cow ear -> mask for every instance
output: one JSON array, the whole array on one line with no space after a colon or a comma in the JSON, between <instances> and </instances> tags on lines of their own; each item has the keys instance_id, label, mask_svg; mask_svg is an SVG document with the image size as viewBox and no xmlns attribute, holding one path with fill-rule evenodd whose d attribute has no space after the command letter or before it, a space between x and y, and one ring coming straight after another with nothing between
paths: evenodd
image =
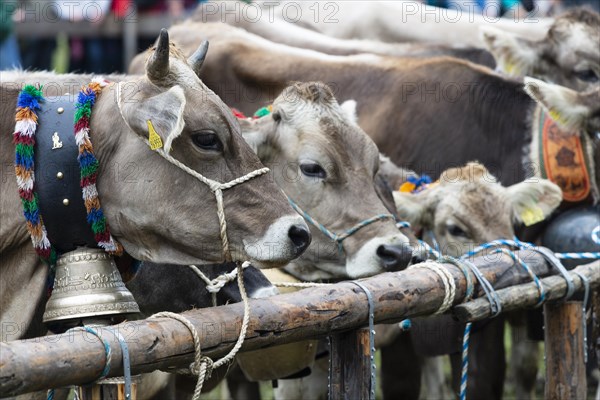
<instances>
[{"instance_id":1,"label":"cow ear","mask_svg":"<svg viewBox=\"0 0 600 400\"><path fill-rule=\"evenodd\" d=\"M153 144L159 143L164 150L168 153L170 150L174 139L180 135L184 127L183 113L186 105L186 101L183 89L179 86L174 86L167 91L153 96L142 99L133 98L128 101L126 95L121 94L121 108L123 117L131 128L139 135L149 140ZM156 134L161 139L157 140Z\"/></svg>"},{"instance_id":2,"label":"cow ear","mask_svg":"<svg viewBox=\"0 0 600 400\"><path fill-rule=\"evenodd\" d=\"M357 104L355 100L347 100L341 104L341 107L344 113L347 117L352 123L357 124L358 122L357 114L356 110Z\"/></svg>"},{"instance_id":3,"label":"cow ear","mask_svg":"<svg viewBox=\"0 0 600 400\"><path fill-rule=\"evenodd\" d=\"M480 32L481 38L487 48L492 54L497 64L497 69L508 75L517 77L533 73L533 69L538 63L541 44L537 42L518 37L514 34L491 27L480 27Z\"/></svg>"},{"instance_id":4,"label":"cow ear","mask_svg":"<svg viewBox=\"0 0 600 400\"><path fill-rule=\"evenodd\" d=\"M592 111L581 100L579 93L571 89L554 84L547 83L537 79L527 77L524 79L525 85L525 91L548 112L549 116L562 128L568 131L573 131L578 132L580 129L585 128L585 123Z\"/></svg>"},{"instance_id":5,"label":"cow ear","mask_svg":"<svg viewBox=\"0 0 600 400\"><path fill-rule=\"evenodd\" d=\"M557 185L546 179L532 178L513 185L507 188L508 194L512 204L514 219L519 222L523 222L527 225L531 225L547 218L560 204L562 200L562 191Z\"/></svg>"},{"instance_id":6,"label":"cow ear","mask_svg":"<svg viewBox=\"0 0 600 400\"><path fill-rule=\"evenodd\" d=\"M237 119L240 124L242 135L244 139L250 146L256 154L259 154L269 142L268 138L269 134L269 130L260 129L258 122L261 120L257 119Z\"/></svg>"},{"instance_id":7,"label":"cow ear","mask_svg":"<svg viewBox=\"0 0 600 400\"><path fill-rule=\"evenodd\" d=\"M421 226L426 210L426 205L422 198L424 192L417 194L406 193L397 191L393 191L393 196L398 216L400 220L407 221L414 227Z\"/></svg>"}]
</instances>

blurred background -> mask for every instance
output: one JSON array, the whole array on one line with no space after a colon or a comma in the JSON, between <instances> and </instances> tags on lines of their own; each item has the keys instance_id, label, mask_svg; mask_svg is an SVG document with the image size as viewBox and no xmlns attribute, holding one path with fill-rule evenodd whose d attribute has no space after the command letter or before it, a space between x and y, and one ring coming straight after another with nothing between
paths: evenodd
<instances>
[{"instance_id":1,"label":"blurred background","mask_svg":"<svg viewBox=\"0 0 600 400\"><path fill-rule=\"evenodd\" d=\"M59 73L72 72L102 73L125 72L131 59L152 44L161 28L166 27L189 16L202 0L65 0L61 1L43 0L0 0L0 69L19 68L31 70L54 70ZM536 17L556 15L571 6L587 4L596 10L600 11L600 0L476 0L478 12L486 11L488 17L505 17L524 16L535 7ZM472 9L473 0L423 0L425 4L456 9Z\"/></svg>"}]
</instances>

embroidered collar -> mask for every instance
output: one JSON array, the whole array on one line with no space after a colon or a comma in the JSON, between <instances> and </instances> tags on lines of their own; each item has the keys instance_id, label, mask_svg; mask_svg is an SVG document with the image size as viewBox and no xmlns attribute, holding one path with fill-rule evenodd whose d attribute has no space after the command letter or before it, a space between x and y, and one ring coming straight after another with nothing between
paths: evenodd
<instances>
[{"instance_id":1,"label":"embroidered collar","mask_svg":"<svg viewBox=\"0 0 600 400\"><path fill-rule=\"evenodd\" d=\"M541 177L549 179L560 187L563 193L563 201L571 203L579 203L591 200L594 183L590 176L593 171L591 167L591 155L587 147L589 140L585 140L585 135L561 130L556 123L545 111L540 108L536 119L537 123L537 134L534 140L537 145L533 149L536 154L540 169Z\"/></svg>"},{"instance_id":2,"label":"embroidered collar","mask_svg":"<svg viewBox=\"0 0 600 400\"><path fill-rule=\"evenodd\" d=\"M76 156L79 173L78 179L82 197L60 199L60 205L54 204L56 198L40 198L37 191L36 178L36 149L39 157L48 159L48 152L62 152L72 140L64 134L61 141L61 132L49 130L37 141L40 146L36 146L36 137L39 121L38 111L42 110L42 104L46 102L41 90L31 85L25 86L18 97L15 132L13 136L15 145L15 170L18 188L28 229L36 252L53 270L58 253L66 251L64 243L53 244L54 236L60 236L59 232L50 236L41 213L41 209L47 211L62 207L61 211L68 210L77 214L76 205L83 200L84 214L91 232L82 233L76 240L87 246L96 244L112 255L122 255L122 246L112 237L100 204L96 187L96 182L99 164L94 154L89 135L92 108L98 95L106 84L105 81L95 80L81 89L74 106L74 120L74 145L77 151L72 156ZM63 180L70 171L51 171L49 179ZM37 171L37 176L48 175L50 169ZM63 228L54 224L49 232L57 232ZM55 109L58 114L66 113L66 106ZM55 183L52 185L60 189L61 185ZM44 186L40 180L39 187Z\"/></svg>"}]
</instances>

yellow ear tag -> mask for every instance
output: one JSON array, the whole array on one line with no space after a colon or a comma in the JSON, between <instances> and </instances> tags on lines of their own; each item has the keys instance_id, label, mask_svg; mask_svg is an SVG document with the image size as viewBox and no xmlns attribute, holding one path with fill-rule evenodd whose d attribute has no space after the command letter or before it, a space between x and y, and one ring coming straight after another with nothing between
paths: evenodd
<instances>
[{"instance_id":1,"label":"yellow ear tag","mask_svg":"<svg viewBox=\"0 0 600 400\"><path fill-rule=\"evenodd\" d=\"M561 114L557 111L553 109L551 109L549 113L551 119L555 121L560 124L565 124L565 121Z\"/></svg>"},{"instance_id":2,"label":"yellow ear tag","mask_svg":"<svg viewBox=\"0 0 600 400\"><path fill-rule=\"evenodd\" d=\"M149 142L151 150L156 150L163 147L163 144L161 138L157 133L153 126L151 120L147 120L147 122L149 133Z\"/></svg>"},{"instance_id":3,"label":"yellow ear tag","mask_svg":"<svg viewBox=\"0 0 600 400\"><path fill-rule=\"evenodd\" d=\"M544 220L545 218L544 214L541 208L536 206L532 206L527 208L522 212L520 216L525 226L530 226L535 224Z\"/></svg>"}]
</instances>

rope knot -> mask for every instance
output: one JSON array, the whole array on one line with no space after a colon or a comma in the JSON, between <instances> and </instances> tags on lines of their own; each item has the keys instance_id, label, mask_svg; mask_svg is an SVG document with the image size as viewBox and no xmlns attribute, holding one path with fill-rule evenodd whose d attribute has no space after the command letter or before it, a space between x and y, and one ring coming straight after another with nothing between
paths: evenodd
<instances>
[{"instance_id":1,"label":"rope knot","mask_svg":"<svg viewBox=\"0 0 600 400\"><path fill-rule=\"evenodd\" d=\"M192 362L189 367L190 373L195 376L201 377L203 381L211 376L213 369L214 363L212 359L206 356L201 356L199 363L195 362Z\"/></svg>"}]
</instances>

